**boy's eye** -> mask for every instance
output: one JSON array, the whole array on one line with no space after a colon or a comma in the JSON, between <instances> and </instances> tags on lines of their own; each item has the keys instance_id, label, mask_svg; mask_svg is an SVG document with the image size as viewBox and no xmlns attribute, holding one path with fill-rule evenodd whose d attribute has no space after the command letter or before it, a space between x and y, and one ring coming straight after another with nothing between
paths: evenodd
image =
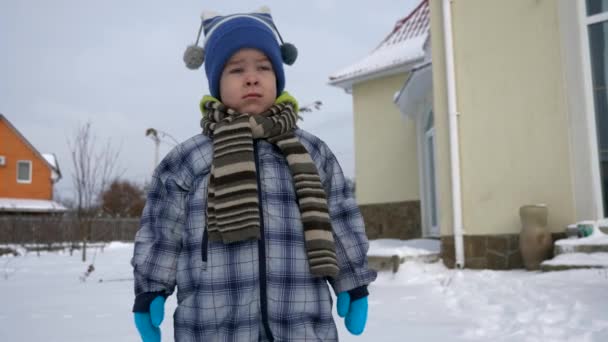
<instances>
[{"instance_id":1,"label":"boy's eye","mask_svg":"<svg viewBox=\"0 0 608 342\"><path fill-rule=\"evenodd\" d=\"M272 67L269 65L260 65L258 68L259 70L268 71L272 70Z\"/></svg>"},{"instance_id":2,"label":"boy's eye","mask_svg":"<svg viewBox=\"0 0 608 342\"><path fill-rule=\"evenodd\" d=\"M229 71L229 73L234 74L242 73L244 69L240 67L235 67L237 68L231 68Z\"/></svg>"}]
</instances>

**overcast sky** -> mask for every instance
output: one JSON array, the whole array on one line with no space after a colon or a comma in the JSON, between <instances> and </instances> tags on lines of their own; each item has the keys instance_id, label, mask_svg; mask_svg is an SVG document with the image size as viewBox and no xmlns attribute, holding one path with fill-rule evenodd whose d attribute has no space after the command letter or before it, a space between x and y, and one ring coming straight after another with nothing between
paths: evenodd
<instances>
[{"instance_id":1,"label":"overcast sky","mask_svg":"<svg viewBox=\"0 0 608 342\"><path fill-rule=\"evenodd\" d=\"M153 171L154 143L144 135L149 126L164 131L182 141L200 132L198 102L208 90L203 70L191 71L184 66L182 59L184 48L195 41L202 10L211 10L221 13L248 12L267 4L284 40L293 43L300 52L295 65L286 67L286 88L302 105L318 99L324 103L321 111L305 114L305 121L299 125L325 140L336 154L347 176L354 176L354 155L352 125L352 98L342 90L327 85L329 75L367 55L392 29L396 21L409 13L420 0L340 1L329 0L297 1L208 1L110 0L100 1L78 0L1 0L0 8L0 110L41 153L56 153L64 177L56 186L61 197L71 197L72 170L67 141L79 126L89 121L100 141L111 139L115 146L122 146L120 164L125 171L124 178L143 184ZM162 144L161 157L170 150L169 144Z\"/></svg>"}]
</instances>

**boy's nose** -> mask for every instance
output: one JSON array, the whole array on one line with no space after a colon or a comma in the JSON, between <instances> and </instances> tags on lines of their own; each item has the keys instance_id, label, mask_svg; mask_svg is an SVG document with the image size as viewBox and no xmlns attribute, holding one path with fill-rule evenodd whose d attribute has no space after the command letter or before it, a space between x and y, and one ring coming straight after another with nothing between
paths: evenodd
<instances>
[{"instance_id":1,"label":"boy's nose","mask_svg":"<svg viewBox=\"0 0 608 342\"><path fill-rule=\"evenodd\" d=\"M245 77L245 81L247 86L249 86L258 85L259 81L259 80L256 74L254 73L247 73Z\"/></svg>"}]
</instances>

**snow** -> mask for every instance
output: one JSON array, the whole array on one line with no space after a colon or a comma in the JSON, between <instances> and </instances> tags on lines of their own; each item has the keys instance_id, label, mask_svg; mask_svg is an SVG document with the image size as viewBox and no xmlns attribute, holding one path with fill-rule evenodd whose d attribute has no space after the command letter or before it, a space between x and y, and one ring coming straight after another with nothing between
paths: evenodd
<instances>
[{"instance_id":1,"label":"snow","mask_svg":"<svg viewBox=\"0 0 608 342\"><path fill-rule=\"evenodd\" d=\"M561 239L555 242L556 245L563 246L589 245L608 245L608 235L604 234L597 228L595 228L592 235L582 238L577 238Z\"/></svg>"},{"instance_id":2,"label":"snow","mask_svg":"<svg viewBox=\"0 0 608 342\"><path fill-rule=\"evenodd\" d=\"M561 254L557 256L550 260L544 261L542 265L556 265L554 266L562 265L585 266L603 266L608 267L608 253L600 252L596 252L594 253L571 253Z\"/></svg>"},{"instance_id":3,"label":"snow","mask_svg":"<svg viewBox=\"0 0 608 342\"><path fill-rule=\"evenodd\" d=\"M425 34L411 39L403 43L377 49L370 54L359 61L330 75L330 84L337 84L352 78L357 78L376 73L419 60L425 57L424 44L428 34Z\"/></svg>"},{"instance_id":4,"label":"snow","mask_svg":"<svg viewBox=\"0 0 608 342\"><path fill-rule=\"evenodd\" d=\"M54 182L58 181L61 177L59 172L59 168L57 160L55 155L53 154L47 153L43 153L42 155L45 160L49 163L52 168L52 177L51 177Z\"/></svg>"},{"instance_id":5,"label":"snow","mask_svg":"<svg viewBox=\"0 0 608 342\"><path fill-rule=\"evenodd\" d=\"M54 154L47 153L43 153L42 155L47 162L54 168L58 168L57 160L56 159Z\"/></svg>"},{"instance_id":6,"label":"snow","mask_svg":"<svg viewBox=\"0 0 608 342\"><path fill-rule=\"evenodd\" d=\"M440 263L427 264L407 262L401 265L398 273L382 272L370 288L368 325L362 336L350 336L344 328L342 319L336 317L341 340L346 342L363 341L395 342L400 341L531 341L608 341L608 270L575 270L545 273L524 271L448 270ZM58 253L41 253L40 258L33 253L18 257L0 256L0 341L92 342L111 341L139 341L133 322L131 310L133 296L131 268L129 264L133 245L128 243L113 243L100 250L91 250L88 255L95 260L95 271L84 281L80 280L90 263L82 263L80 254ZM163 341L172 341L172 313L176 305L174 295L167 302L165 321L162 325ZM381 242L380 247L401 250L404 246Z\"/></svg>"},{"instance_id":7,"label":"snow","mask_svg":"<svg viewBox=\"0 0 608 342\"><path fill-rule=\"evenodd\" d=\"M61 211L65 211L68 209L60 204L51 200L26 199L10 198L0 198L0 211L19 211L38 212Z\"/></svg>"},{"instance_id":8,"label":"snow","mask_svg":"<svg viewBox=\"0 0 608 342\"><path fill-rule=\"evenodd\" d=\"M553 266L568 265L579 266L608 267L608 253L601 251L608 250L608 235L601 232L594 221L583 221L578 224L589 224L594 226L593 232L590 236L582 238L575 237L566 239L561 239L555 242L556 247L563 253L558 255L552 259L543 262L542 265ZM584 253L577 251L577 246L593 246L594 253Z\"/></svg>"},{"instance_id":9,"label":"snow","mask_svg":"<svg viewBox=\"0 0 608 342\"><path fill-rule=\"evenodd\" d=\"M436 254L440 252L440 240L424 239L401 240L395 239L377 239L375 240L370 240L370 247L368 253L369 256L389 257L396 255L400 257L411 256L416 256L432 254Z\"/></svg>"}]
</instances>

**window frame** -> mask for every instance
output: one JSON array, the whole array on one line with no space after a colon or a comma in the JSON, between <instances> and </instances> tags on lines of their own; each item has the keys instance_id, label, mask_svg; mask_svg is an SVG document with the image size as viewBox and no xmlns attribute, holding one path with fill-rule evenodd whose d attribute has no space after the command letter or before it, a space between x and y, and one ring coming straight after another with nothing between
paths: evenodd
<instances>
[{"instance_id":1,"label":"window frame","mask_svg":"<svg viewBox=\"0 0 608 342\"><path fill-rule=\"evenodd\" d=\"M592 178L595 190L592 194L595 208L595 218L599 219L604 217L605 207L602 192L602 182L600 160L600 153L598 144L599 138L599 133L597 130L597 123L596 119L597 113L593 91L593 83L589 36L589 26L604 22L608 22L608 10L604 12L599 13L589 16L587 14L587 5L586 0L580 0L577 2L578 8L579 22L581 26L579 39L580 39L581 54L583 66L582 74L583 78L585 99L586 105L587 127L591 157L591 166Z\"/></svg>"},{"instance_id":2,"label":"window frame","mask_svg":"<svg viewBox=\"0 0 608 342\"><path fill-rule=\"evenodd\" d=\"M31 160L17 160L16 167L16 175L17 183L22 184L31 184L32 182L33 170L33 164ZM28 164L29 168L28 180L20 179L20 169L19 169L21 164Z\"/></svg>"},{"instance_id":3,"label":"window frame","mask_svg":"<svg viewBox=\"0 0 608 342\"><path fill-rule=\"evenodd\" d=\"M601 181L599 157L599 147L597 143L598 134L596 124L596 116L592 85L591 64L587 26L589 22L597 20L600 16L594 15L587 21L586 8L586 0L557 0L561 49L562 70L565 94L565 105L568 113L570 164L574 210L574 219L578 221L602 218L604 212L601 188Z\"/></svg>"},{"instance_id":4,"label":"window frame","mask_svg":"<svg viewBox=\"0 0 608 342\"><path fill-rule=\"evenodd\" d=\"M593 24L600 23L606 21L608 21L608 11L590 16L585 16L584 23L588 26Z\"/></svg>"}]
</instances>

